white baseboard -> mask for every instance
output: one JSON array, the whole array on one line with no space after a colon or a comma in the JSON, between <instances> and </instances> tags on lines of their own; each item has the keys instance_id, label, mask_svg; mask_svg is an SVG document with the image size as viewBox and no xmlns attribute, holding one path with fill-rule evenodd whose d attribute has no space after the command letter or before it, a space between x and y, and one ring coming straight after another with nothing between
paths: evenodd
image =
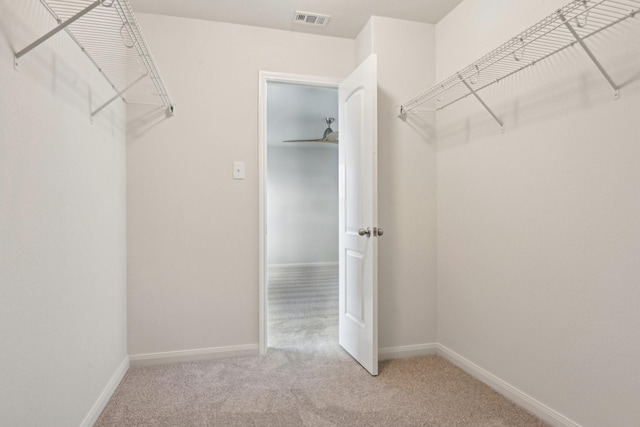
<instances>
[{"instance_id":1,"label":"white baseboard","mask_svg":"<svg viewBox=\"0 0 640 427\"><path fill-rule=\"evenodd\" d=\"M338 267L339 263L337 262L322 262L300 263L278 264L268 264L267 267L284 268L288 268L311 267Z\"/></svg>"},{"instance_id":2,"label":"white baseboard","mask_svg":"<svg viewBox=\"0 0 640 427\"><path fill-rule=\"evenodd\" d=\"M404 358L428 355L437 354L438 347L436 343L427 343L429 344L424 344L404 346L379 349L378 354L379 361L386 360Z\"/></svg>"},{"instance_id":3,"label":"white baseboard","mask_svg":"<svg viewBox=\"0 0 640 427\"><path fill-rule=\"evenodd\" d=\"M191 361L209 360L232 357L247 356L253 356L258 355L258 344L245 345L199 349L153 353L130 355L129 358L132 366L146 366L150 365Z\"/></svg>"},{"instance_id":4,"label":"white baseboard","mask_svg":"<svg viewBox=\"0 0 640 427\"><path fill-rule=\"evenodd\" d=\"M506 397L535 415L544 421L556 427L581 427L581 425L564 416L551 408L518 389L450 349L439 343L436 345L438 354L456 365L477 379L488 385L499 393Z\"/></svg>"},{"instance_id":5,"label":"white baseboard","mask_svg":"<svg viewBox=\"0 0 640 427\"><path fill-rule=\"evenodd\" d=\"M125 357L116 370L110 379L91 409L79 427L92 427L95 423L123 378L128 370L130 365L128 357Z\"/></svg>"}]
</instances>

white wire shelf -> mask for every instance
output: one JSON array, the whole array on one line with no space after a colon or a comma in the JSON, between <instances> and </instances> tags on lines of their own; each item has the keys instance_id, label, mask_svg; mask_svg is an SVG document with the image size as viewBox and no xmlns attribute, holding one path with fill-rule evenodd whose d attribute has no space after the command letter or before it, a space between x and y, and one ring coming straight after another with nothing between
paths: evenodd
<instances>
[{"instance_id":1,"label":"white wire shelf","mask_svg":"<svg viewBox=\"0 0 640 427\"><path fill-rule=\"evenodd\" d=\"M128 0L39 0L59 24L58 26L15 54L15 65L17 69L19 59L55 34L64 29L87 56L115 91L114 96L103 104L92 111L92 118L112 102L119 98L126 102L124 94L135 86L136 103L152 105L165 110L168 117L173 115L174 107Z\"/></svg>"},{"instance_id":2,"label":"white wire shelf","mask_svg":"<svg viewBox=\"0 0 640 427\"><path fill-rule=\"evenodd\" d=\"M614 98L619 97L619 88L587 46L585 40L635 15L640 11L640 0L574 0L547 17L466 67L409 100L400 106L400 114L403 115L424 103L431 101L429 105L434 110L440 110L470 95L474 96L502 127L502 121L481 99L478 92L575 44L579 44L594 63L614 90Z\"/></svg>"}]
</instances>

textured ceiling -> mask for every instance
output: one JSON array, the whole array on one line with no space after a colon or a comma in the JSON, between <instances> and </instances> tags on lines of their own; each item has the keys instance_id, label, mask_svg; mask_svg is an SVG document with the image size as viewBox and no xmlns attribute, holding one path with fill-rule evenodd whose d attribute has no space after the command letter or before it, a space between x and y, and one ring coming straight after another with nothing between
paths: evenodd
<instances>
[{"instance_id":1,"label":"textured ceiling","mask_svg":"<svg viewBox=\"0 0 640 427\"><path fill-rule=\"evenodd\" d=\"M429 23L436 23L462 0L129 0L135 11L139 12L202 19L294 31L354 39L372 15ZM292 23L295 11L300 11L331 15L331 20L326 28Z\"/></svg>"}]
</instances>

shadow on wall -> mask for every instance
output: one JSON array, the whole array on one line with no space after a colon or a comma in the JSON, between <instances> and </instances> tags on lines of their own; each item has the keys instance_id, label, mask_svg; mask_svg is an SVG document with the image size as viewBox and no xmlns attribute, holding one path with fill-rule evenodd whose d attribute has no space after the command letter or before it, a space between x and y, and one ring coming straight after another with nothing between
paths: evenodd
<instances>
[{"instance_id":1,"label":"shadow on wall","mask_svg":"<svg viewBox=\"0 0 640 427\"><path fill-rule=\"evenodd\" d=\"M3 3L0 3L0 35L3 37L0 37L0 43L4 44L4 42L11 52L16 52L16 49L11 40L9 35L6 30L9 22L15 22L16 17L8 9Z\"/></svg>"},{"instance_id":2,"label":"shadow on wall","mask_svg":"<svg viewBox=\"0 0 640 427\"><path fill-rule=\"evenodd\" d=\"M583 51L576 46L563 53L550 57L479 92L480 96L504 123L506 133L511 129L528 127L584 110L589 110L614 101L614 91ZM478 102L475 98L469 96L439 112L438 147L441 150L467 143L473 138L481 139L501 134L500 126ZM637 26L621 29L622 33L597 40L589 46L608 73L620 88L620 95L622 99L640 90L636 83L640 81L637 46L624 46L616 52L611 46L619 47L620 39L633 39L639 31Z\"/></svg>"},{"instance_id":3,"label":"shadow on wall","mask_svg":"<svg viewBox=\"0 0 640 427\"><path fill-rule=\"evenodd\" d=\"M127 141L134 141L143 136L152 129L169 118L166 111L166 107L162 106L154 107L128 104L127 131Z\"/></svg>"},{"instance_id":4,"label":"shadow on wall","mask_svg":"<svg viewBox=\"0 0 640 427\"><path fill-rule=\"evenodd\" d=\"M405 123L424 140L431 142L435 140L436 130L434 125L436 118L436 111L425 109L418 107L401 116L400 119Z\"/></svg>"},{"instance_id":5,"label":"shadow on wall","mask_svg":"<svg viewBox=\"0 0 640 427\"><path fill-rule=\"evenodd\" d=\"M31 32L31 28L35 25L39 28L53 28L55 21L38 0L26 0L19 2L8 0L0 0L0 31L5 37L10 50L15 53L24 47L15 44L15 39L21 40L30 40L25 46L44 34L46 30L41 34L36 35ZM30 22L26 22L22 17L28 16Z\"/></svg>"},{"instance_id":6,"label":"shadow on wall","mask_svg":"<svg viewBox=\"0 0 640 427\"><path fill-rule=\"evenodd\" d=\"M110 94L113 90L80 50L77 45L66 32L61 32L37 47L20 58L14 70L9 70L13 65L13 59L6 55L6 63L1 65L9 72L14 71L19 83L40 88L42 96L48 96L56 100L56 103L86 115L89 122L93 111L109 99ZM0 2L0 31L3 36L1 40L12 56L55 27L56 21L38 1L29 1L14 3L11 8L4 2ZM69 62L62 60L61 52L68 52L73 55L75 64L75 56L84 67L71 66ZM39 28L35 31L29 29ZM25 22L25 16L29 22Z\"/></svg>"},{"instance_id":7,"label":"shadow on wall","mask_svg":"<svg viewBox=\"0 0 640 427\"><path fill-rule=\"evenodd\" d=\"M398 117L404 124L400 129L406 125L410 127L414 133L418 135L421 139L430 144L435 143L436 132L435 123L436 116L434 111L428 111L424 109L417 108L408 114L399 117L399 104L397 100L388 95L383 89L378 89L378 107L385 117L388 111L391 126L386 126L382 128L382 133L386 130L389 134L393 132L394 126L398 126ZM392 140L394 139L381 134L380 137Z\"/></svg>"},{"instance_id":8,"label":"shadow on wall","mask_svg":"<svg viewBox=\"0 0 640 427\"><path fill-rule=\"evenodd\" d=\"M58 49L53 50L48 46L42 45L20 58L15 72L20 76L21 83L33 86L40 86L45 94L54 98L59 103L67 108L72 108L78 112L87 113L87 121L91 118L91 105L92 94L89 74L86 69L78 69L61 60L59 55L55 53ZM41 77L48 76L47 80Z\"/></svg>"},{"instance_id":9,"label":"shadow on wall","mask_svg":"<svg viewBox=\"0 0 640 427\"><path fill-rule=\"evenodd\" d=\"M618 102L613 99L613 91L601 75L586 72L577 76L567 77L560 81L556 80L543 86L532 88L506 101L499 102L494 100L507 97L511 89L517 92L516 84L511 84L512 88L491 88L480 95L504 123L506 133L511 129L528 127L579 111L593 109L605 103ZM500 125L472 98L461 100L460 104L447 107L449 117L459 117L440 124L438 131L438 149L442 150L470 142L472 132L474 138L481 139L501 134ZM619 84L621 88L621 97L625 97L625 87L630 91L638 91L629 86L633 83L640 81L640 72L636 72Z\"/></svg>"}]
</instances>

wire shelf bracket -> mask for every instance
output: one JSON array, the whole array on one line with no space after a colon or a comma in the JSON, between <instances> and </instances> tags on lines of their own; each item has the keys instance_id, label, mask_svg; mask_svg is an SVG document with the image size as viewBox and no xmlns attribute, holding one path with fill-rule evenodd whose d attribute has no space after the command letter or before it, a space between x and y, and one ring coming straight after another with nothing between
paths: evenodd
<instances>
[{"instance_id":1,"label":"wire shelf bracket","mask_svg":"<svg viewBox=\"0 0 640 427\"><path fill-rule=\"evenodd\" d=\"M477 93L465 79L458 73L458 77L465 86L469 91L480 103L501 127L502 132L504 132L504 124L502 120L494 113Z\"/></svg>"},{"instance_id":2,"label":"wire shelf bracket","mask_svg":"<svg viewBox=\"0 0 640 427\"><path fill-rule=\"evenodd\" d=\"M614 90L614 98L615 100L619 99L619 92L620 88L613 80L592 52L588 47L580 36L569 22L564 15L561 10L558 10L558 15L561 20L573 36L578 43L583 49ZM583 2L586 4L586 1Z\"/></svg>"},{"instance_id":3,"label":"wire shelf bracket","mask_svg":"<svg viewBox=\"0 0 640 427\"><path fill-rule=\"evenodd\" d=\"M640 0L574 0L471 64L400 105L398 112L401 118L420 105L429 101L431 109L438 111L471 95L477 99L504 131L504 123L488 106L479 95L480 91L497 83L504 79L576 44L580 46L614 90L614 100L620 97L620 88L584 41L589 38L629 18L635 17L640 10Z\"/></svg>"},{"instance_id":4,"label":"wire shelf bracket","mask_svg":"<svg viewBox=\"0 0 640 427\"><path fill-rule=\"evenodd\" d=\"M156 106L164 109L167 117L174 116L174 105L171 100L128 0L96 0L90 3L84 0L39 0L57 22L57 26L21 50L14 54L14 68L18 71L20 59L25 55L64 29L115 91L115 95L100 106L91 112L91 119L118 98L127 102L123 95L146 80L150 87L145 90L137 90L136 95L141 100L132 103Z\"/></svg>"},{"instance_id":5,"label":"wire shelf bracket","mask_svg":"<svg viewBox=\"0 0 640 427\"><path fill-rule=\"evenodd\" d=\"M132 88L145 78L148 76L144 73L134 81L111 98L91 113L91 118L92 118L118 98L122 97L124 94L126 92Z\"/></svg>"}]
</instances>

